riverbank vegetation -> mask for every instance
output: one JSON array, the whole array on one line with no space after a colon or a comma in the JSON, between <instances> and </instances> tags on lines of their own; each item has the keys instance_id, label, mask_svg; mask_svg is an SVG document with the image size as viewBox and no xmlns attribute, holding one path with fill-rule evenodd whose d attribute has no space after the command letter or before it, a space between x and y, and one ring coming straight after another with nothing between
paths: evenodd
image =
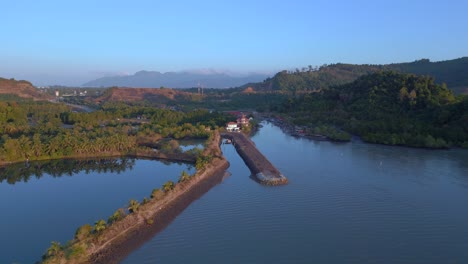
<instances>
[{"instance_id":1,"label":"riverbank vegetation","mask_svg":"<svg viewBox=\"0 0 468 264\"><path fill-rule=\"evenodd\" d=\"M394 145L400 145L431 148L468 147L468 96L461 95L457 97L444 85L436 84L432 78L392 72L381 72L361 77L352 83L323 90L319 92L293 97L284 102L278 112L283 113L291 118L295 124L301 125L314 124L319 126L323 124L340 129L362 137L366 142Z\"/></svg>"},{"instance_id":2,"label":"riverbank vegetation","mask_svg":"<svg viewBox=\"0 0 468 264\"><path fill-rule=\"evenodd\" d=\"M341 141L350 141L353 134L370 143L430 148L468 147L468 95L455 95L446 84L438 82L432 77L386 71L395 67L409 67L415 69L437 70L441 74L441 65L449 64L457 68L467 59L461 59L454 62L433 63L423 60L408 64L390 65L393 67L384 67L368 65L354 65L338 64L316 68L307 68L291 72L283 71L261 83L247 85L241 88L208 91L201 103L205 103L215 109L244 109L253 110L276 119L280 125L287 127L291 134L313 138ZM443 74L443 78L450 78L451 74ZM462 76L456 76L459 80Z\"/></svg>"}]
</instances>

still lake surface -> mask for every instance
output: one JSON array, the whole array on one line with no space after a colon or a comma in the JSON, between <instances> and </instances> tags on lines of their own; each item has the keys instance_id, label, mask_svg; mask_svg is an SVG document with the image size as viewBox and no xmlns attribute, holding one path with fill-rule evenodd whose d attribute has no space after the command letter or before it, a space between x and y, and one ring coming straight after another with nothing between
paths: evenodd
<instances>
[{"instance_id":1,"label":"still lake surface","mask_svg":"<svg viewBox=\"0 0 468 264\"><path fill-rule=\"evenodd\" d=\"M149 197L153 188L160 188L164 182L171 180L176 181L183 170L193 173L194 169L188 164L136 159L101 159L99 160L67 160L40 162L32 162L28 164L15 164L0 171L0 263L33 263L40 260L52 241L58 241L63 244L72 239L77 228L87 223L92 225L99 219L107 220L109 216L119 208L125 208L131 198L141 201L145 197Z\"/></svg>"},{"instance_id":2,"label":"still lake surface","mask_svg":"<svg viewBox=\"0 0 468 264\"><path fill-rule=\"evenodd\" d=\"M232 166L227 170L233 174L192 204L163 231L126 258L122 263L466 263L468 256L468 150L429 150L366 144L361 142L345 143L322 142L296 138L286 135L279 128L265 122L263 127L253 139L257 146L290 181L287 186L269 187L260 185L249 178L250 172L231 145L223 145L222 150Z\"/></svg>"},{"instance_id":3,"label":"still lake surface","mask_svg":"<svg viewBox=\"0 0 468 264\"><path fill-rule=\"evenodd\" d=\"M468 256L468 150L429 150L366 144L361 142L345 143L321 142L287 136L279 128L264 122L264 127L252 138L257 146L289 180L289 185L274 187L263 186L249 178L250 172L232 145L222 145L223 152L231 164L228 170L232 175L189 206L168 227L126 258L122 263L445 263L466 263ZM140 200L168 180L177 180L182 170L190 170L189 165L143 160L118 160L96 164L52 164L44 171L37 170L22 176L4 178L0 183L0 263L31 263L38 260L53 240L64 243L72 238L77 227L110 216L117 208L124 207L131 198Z\"/></svg>"}]
</instances>

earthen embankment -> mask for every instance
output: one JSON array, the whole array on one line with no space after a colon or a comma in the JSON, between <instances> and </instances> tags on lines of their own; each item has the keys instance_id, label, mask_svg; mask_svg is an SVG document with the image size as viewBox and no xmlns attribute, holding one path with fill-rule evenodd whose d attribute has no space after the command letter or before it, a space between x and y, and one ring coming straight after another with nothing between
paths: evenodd
<instances>
[{"instance_id":1,"label":"earthen embankment","mask_svg":"<svg viewBox=\"0 0 468 264\"><path fill-rule=\"evenodd\" d=\"M287 184L288 180L256 147L254 143L245 135L243 133L233 132L226 132L221 134L222 137L231 140L238 153L244 161L251 171L253 175L256 180L263 184L270 185L280 185Z\"/></svg>"}]
</instances>

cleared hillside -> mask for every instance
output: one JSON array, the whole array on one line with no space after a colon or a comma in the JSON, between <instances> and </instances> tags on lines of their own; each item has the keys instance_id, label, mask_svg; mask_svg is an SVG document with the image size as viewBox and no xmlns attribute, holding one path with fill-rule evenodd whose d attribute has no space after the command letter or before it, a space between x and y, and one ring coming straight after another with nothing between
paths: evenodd
<instances>
[{"instance_id":1,"label":"cleared hillside","mask_svg":"<svg viewBox=\"0 0 468 264\"><path fill-rule=\"evenodd\" d=\"M147 101L145 102L164 104L169 103L174 101L187 100L196 100L200 95L173 89L165 88L110 88L100 97L95 100L99 103L110 102L129 102L133 103Z\"/></svg>"},{"instance_id":2,"label":"cleared hillside","mask_svg":"<svg viewBox=\"0 0 468 264\"><path fill-rule=\"evenodd\" d=\"M0 95L14 95L23 98L30 98L36 100L42 100L49 99L49 96L45 94L39 92L30 82L22 80L18 81L13 79L0 78Z\"/></svg>"}]
</instances>

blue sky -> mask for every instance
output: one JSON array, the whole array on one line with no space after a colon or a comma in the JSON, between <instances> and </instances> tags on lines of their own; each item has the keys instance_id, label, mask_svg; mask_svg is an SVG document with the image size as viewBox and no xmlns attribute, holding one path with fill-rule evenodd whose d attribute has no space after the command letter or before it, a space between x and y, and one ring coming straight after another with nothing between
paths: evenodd
<instances>
[{"instance_id":1,"label":"blue sky","mask_svg":"<svg viewBox=\"0 0 468 264\"><path fill-rule=\"evenodd\" d=\"M403 0L384 1L380 0L328 1L323 0L253 1L178 0L164 1L72 0L68 1L38 0L17 0L2 2L0 21L0 77L26 79L38 85L60 84L77 85L102 76L136 72L140 70L171 71L210 69L239 73L256 72L272 72L310 65L319 65L339 62L376 64L411 61L422 58L428 58L434 61L452 59L468 55L468 0L441 1Z\"/></svg>"}]
</instances>

